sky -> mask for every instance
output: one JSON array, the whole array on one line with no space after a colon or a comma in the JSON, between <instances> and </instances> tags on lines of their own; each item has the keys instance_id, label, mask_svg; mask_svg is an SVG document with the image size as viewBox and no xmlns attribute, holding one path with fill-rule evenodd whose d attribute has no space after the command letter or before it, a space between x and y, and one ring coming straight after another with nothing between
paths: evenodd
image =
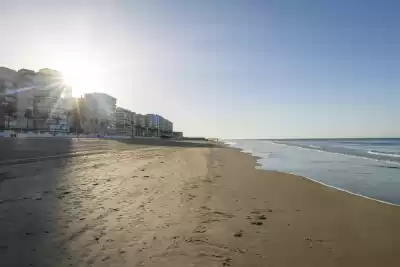
<instances>
[{"instance_id":1,"label":"sky","mask_svg":"<svg viewBox=\"0 0 400 267\"><path fill-rule=\"evenodd\" d=\"M117 98L117 105L142 113L157 113L173 121L175 130L183 131L185 135L228 138L396 137L400 137L400 15L400 2L387 0L275 0L222 0L86 1L71 1L0 0L0 31L2 35L0 46L0 66L16 69L30 69L53 68L70 73L75 95L96 91L107 93Z\"/></svg>"}]
</instances>

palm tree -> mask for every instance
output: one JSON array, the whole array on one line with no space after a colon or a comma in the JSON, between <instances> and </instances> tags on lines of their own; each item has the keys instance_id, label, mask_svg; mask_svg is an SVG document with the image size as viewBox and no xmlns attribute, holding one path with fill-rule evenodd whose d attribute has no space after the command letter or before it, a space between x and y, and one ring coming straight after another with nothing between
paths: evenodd
<instances>
[{"instance_id":1,"label":"palm tree","mask_svg":"<svg viewBox=\"0 0 400 267\"><path fill-rule=\"evenodd\" d=\"M61 118L58 116L54 118L54 119L56 123L56 125L59 125Z\"/></svg>"},{"instance_id":2,"label":"palm tree","mask_svg":"<svg viewBox=\"0 0 400 267\"><path fill-rule=\"evenodd\" d=\"M81 113L78 108L74 108L70 113L71 113L71 117L73 118L74 124L74 129L77 135L81 132L83 131L81 124L86 121L86 119Z\"/></svg>"},{"instance_id":3,"label":"palm tree","mask_svg":"<svg viewBox=\"0 0 400 267\"><path fill-rule=\"evenodd\" d=\"M69 128L69 118L71 115L71 111L67 111L65 112L66 118L66 125L68 131Z\"/></svg>"},{"instance_id":4,"label":"palm tree","mask_svg":"<svg viewBox=\"0 0 400 267\"><path fill-rule=\"evenodd\" d=\"M57 115L54 119L55 122L57 126L57 128L54 128L54 136L56 134L57 130L57 129L61 129L59 127L61 118L58 116Z\"/></svg>"},{"instance_id":5,"label":"palm tree","mask_svg":"<svg viewBox=\"0 0 400 267\"><path fill-rule=\"evenodd\" d=\"M104 124L105 130L105 134L108 135L109 134L109 130L108 130L110 125L110 121L108 119L106 120L105 120Z\"/></svg>"},{"instance_id":6,"label":"palm tree","mask_svg":"<svg viewBox=\"0 0 400 267\"><path fill-rule=\"evenodd\" d=\"M10 129L10 123L11 117L14 117L14 113L17 111L16 107L13 103L9 103L9 102L5 104L5 112L8 117L7 122L7 126L8 124L7 128Z\"/></svg>"},{"instance_id":7,"label":"palm tree","mask_svg":"<svg viewBox=\"0 0 400 267\"><path fill-rule=\"evenodd\" d=\"M32 119L33 117L33 111L30 109L26 109L24 113L24 117L26 120L26 127L28 130L29 126L29 119Z\"/></svg>"}]
</instances>

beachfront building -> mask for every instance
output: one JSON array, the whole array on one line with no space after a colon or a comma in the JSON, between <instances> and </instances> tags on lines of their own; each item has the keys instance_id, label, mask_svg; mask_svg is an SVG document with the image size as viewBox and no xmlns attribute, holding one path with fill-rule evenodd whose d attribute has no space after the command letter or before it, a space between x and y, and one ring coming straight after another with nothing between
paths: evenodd
<instances>
[{"instance_id":1,"label":"beachfront building","mask_svg":"<svg viewBox=\"0 0 400 267\"><path fill-rule=\"evenodd\" d=\"M141 128L139 122L139 116L140 114L133 112L132 116L133 122L134 132L134 136L141 136L140 129Z\"/></svg>"},{"instance_id":2,"label":"beachfront building","mask_svg":"<svg viewBox=\"0 0 400 267\"><path fill-rule=\"evenodd\" d=\"M55 89L47 90L42 90L38 89L34 95L33 99L28 99L28 101L32 101L32 127L35 129L44 131L61 132L59 131L66 132L67 130L67 111L62 104L61 96L62 90ZM22 105L22 107L26 107L26 105ZM29 119L27 123L29 127ZM28 109L29 111L30 105Z\"/></svg>"},{"instance_id":3,"label":"beachfront building","mask_svg":"<svg viewBox=\"0 0 400 267\"><path fill-rule=\"evenodd\" d=\"M116 111L116 135L131 136L131 137L135 136L134 118L135 113L127 109L122 108L117 106Z\"/></svg>"},{"instance_id":4,"label":"beachfront building","mask_svg":"<svg viewBox=\"0 0 400 267\"><path fill-rule=\"evenodd\" d=\"M163 136L172 136L173 134L173 123L167 119L163 118L162 119L160 122L160 135Z\"/></svg>"},{"instance_id":5,"label":"beachfront building","mask_svg":"<svg viewBox=\"0 0 400 267\"><path fill-rule=\"evenodd\" d=\"M83 117L83 129L85 133L91 134L95 134L103 136L106 135L116 135L116 98L104 93L90 93L84 95L84 107L82 111Z\"/></svg>"},{"instance_id":6,"label":"beachfront building","mask_svg":"<svg viewBox=\"0 0 400 267\"><path fill-rule=\"evenodd\" d=\"M0 98L2 104L0 108L0 128L21 129L33 129L42 131L65 132L67 129L67 110L63 103L63 97L71 89L64 85L62 81L62 76L60 72L49 69L43 69L36 72L24 69L17 71L5 68L0 68Z\"/></svg>"},{"instance_id":7,"label":"beachfront building","mask_svg":"<svg viewBox=\"0 0 400 267\"><path fill-rule=\"evenodd\" d=\"M17 71L0 66L0 130L9 129L30 131L34 130L44 132L76 132L100 135L114 135L147 136L154 137L172 135L173 129L173 123L158 114L150 114L144 115L124 109L116 109L116 98L104 93L89 93L80 98L72 98L72 88L64 84L62 73L51 69L42 69L37 72L26 69L21 69Z\"/></svg>"},{"instance_id":8,"label":"beachfront building","mask_svg":"<svg viewBox=\"0 0 400 267\"><path fill-rule=\"evenodd\" d=\"M159 136L159 132L160 122L163 118L160 115L156 114L146 114L146 118L147 136L150 136L155 137Z\"/></svg>"},{"instance_id":9,"label":"beachfront building","mask_svg":"<svg viewBox=\"0 0 400 267\"><path fill-rule=\"evenodd\" d=\"M182 139L183 137L183 132L173 132L173 137L177 139Z\"/></svg>"},{"instance_id":10,"label":"beachfront building","mask_svg":"<svg viewBox=\"0 0 400 267\"><path fill-rule=\"evenodd\" d=\"M167 126L166 128L168 120L161 116L160 115L160 119L158 129L159 136L166 136L166 132Z\"/></svg>"},{"instance_id":11,"label":"beachfront building","mask_svg":"<svg viewBox=\"0 0 400 267\"><path fill-rule=\"evenodd\" d=\"M19 110L18 104L21 105L21 101L18 101L18 89L22 82L21 73L11 69L3 67L0 67L0 129L14 128L18 126L19 116L18 108ZM34 85L32 80L31 82L33 86ZM31 72L35 75L34 71Z\"/></svg>"},{"instance_id":12,"label":"beachfront building","mask_svg":"<svg viewBox=\"0 0 400 267\"><path fill-rule=\"evenodd\" d=\"M173 123L164 117L157 114L147 114L146 117L146 132L148 136L158 137L163 136L172 136L173 134Z\"/></svg>"},{"instance_id":13,"label":"beachfront building","mask_svg":"<svg viewBox=\"0 0 400 267\"><path fill-rule=\"evenodd\" d=\"M135 136L145 136L146 134L146 116L144 115L139 113L135 113L134 116L135 133Z\"/></svg>"}]
</instances>

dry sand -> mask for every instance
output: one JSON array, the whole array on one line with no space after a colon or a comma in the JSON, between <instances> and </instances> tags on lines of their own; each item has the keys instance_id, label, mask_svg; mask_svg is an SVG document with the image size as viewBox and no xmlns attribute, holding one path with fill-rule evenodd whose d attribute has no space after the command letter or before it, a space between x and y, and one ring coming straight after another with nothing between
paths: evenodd
<instances>
[{"instance_id":1,"label":"dry sand","mask_svg":"<svg viewBox=\"0 0 400 267\"><path fill-rule=\"evenodd\" d=\"M326 187L297 176L254 169L255 159L234 149L228 148L206 148L151 147L19 165L0 167L4 179L0 185L0 250L1 266L203 266L400 266L400 208L355 196Z\"/></svg>"},{"instance_id":2,"label":"dry sand","mask_svg":"<svg viewBox=\"0 0 400 267\"><path fill-rule=\"evenodd\" d=\"M356 196L327 187L298 176L252 169L255 163L254 158L231 149L221 149L213 153L214 161L218 162L213 171L222 177L216 180L209 206L214 210L219 210L235 216L232 220L227 220L222 227L228 232L243 230L241 239L232 241L225 235L225 240L219 240L223 235L216 234L212 237L217 242L223 242L236 245L247 253L232 255L235 266L400 266L400 207L392 206ZM263 216L262 225L251 225L259 216Z\"/></svg>"}]
</instances>

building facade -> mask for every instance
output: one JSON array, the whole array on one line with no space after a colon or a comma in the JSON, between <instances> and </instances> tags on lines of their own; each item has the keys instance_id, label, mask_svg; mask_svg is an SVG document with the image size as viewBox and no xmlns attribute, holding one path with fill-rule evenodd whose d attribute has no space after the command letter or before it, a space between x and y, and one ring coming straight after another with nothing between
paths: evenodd
<instances>
[{"instance_id":1,"label":"building facade","mask_svg":"<svg viewBox=\"0 0 400 267\"><path fill-rule=\"evenodd\" d=\"M173 137L177 139L182 139L183 137L183 132L173 132Z\"/></svg>"},{"instance_id":2,"label":"building facade","mask_svg":"<svg viewBox=\"0 0 400 267\"><path fill-rule=\"evenodd\" d=\"M136 113L135 116L136 135L137 136L146 136L147 131L146 130L146 115L140 114L141 113Z\"/></svg>"},{"instance_id":3,"label":"building facade","mask_svg":"<svg viewBox=\"0 0 400 267\"><path fill-rule=\"evenodd\" d=\"M131 137L135 136L136 132L134 121L135 113L127 109L122 108L117 106L116 111L116 134L118 135L131 136Z\"/></svg>"},{"instance_id":4,"label":"building facade","mask_svg":"<svg viewBox=\"0 0 400 267\"><path fill-rule=\"evenodd\" d=\"M6 129L53 132L77 132L90 134L105 135L146 136L152 137L167 136L173 136L173 123L159 114L141 114L125 109L116 107L116 98L104 93L89 93L80 98L72 98L72 88L64 84L62 73L51 69L42 69L36 72L32 70L22 69L17 71L0 66L0 131Z\"/></svg>"},{"instance_id":5,"label":"building facade","mask_svg":"<svg viewBox=\"0 0 400 267\"><path fill-rule=\"evenodd\" d=\"M84 119L83 121L84 129L84 133L95 133L101 135L116 135L116 98L104 93L91 93L84 95L84 110L82 111Z\"/></svg>"},{"instance_id":6,"label":"building facade","mask_svg":"<svg viewBox=\"0 0 400 267\"><path fill-rule=\"evenodd\" d=\"M164 118L161 116L157 114L146 114L146 122L147 132L147 136L151 136L156 137L160 136L160 127Z\"/></svg>"},{"instance_id":7,"label":"building facade","mask_svg":"<svg viewBox=\"0 0 400 267\"><path fill-rule=\"evenodd\" d=\"M173 123L167 119L163 118L162 118L160 123L160 127L159 129L161 136L172 136L173 134Z\"/></svg>"},{"instance_id":8,"label":"building facade","mask_svg":"<svg viewBox=\"0 0 400 267\"><path fill-rule=\"evenodd\" d=\"M0 108L0 128L34 129L44 131L61 131L65 132L67 129L67 111L63 105L62 97L67 88L62 81L62 75L57 71L47 69L43 69L38 72L30 70L22 69L17 72L6 68L0 68L0 101L2 104ZM7 120L7 128L5 125L5 120ZM4 112L5 107L7 107L7 112ZM10 105L13 106L10 113Z\"/></svg>"}]
</instances>

